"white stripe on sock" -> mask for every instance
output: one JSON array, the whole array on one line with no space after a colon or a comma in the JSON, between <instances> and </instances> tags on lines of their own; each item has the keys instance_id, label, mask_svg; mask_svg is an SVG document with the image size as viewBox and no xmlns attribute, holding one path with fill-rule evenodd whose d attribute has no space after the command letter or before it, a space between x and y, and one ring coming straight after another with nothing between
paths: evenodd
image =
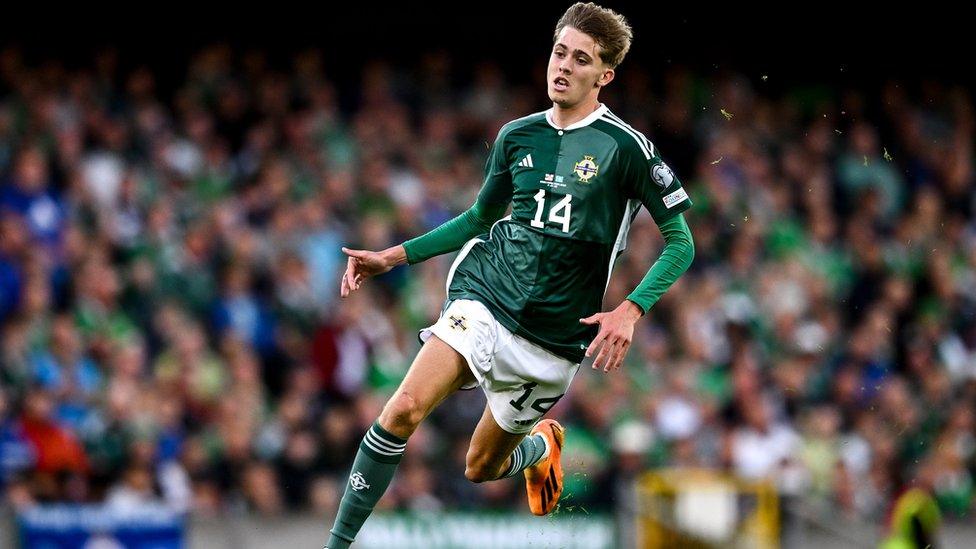
<instances>
[{"instance_id":1,"label":"white stripe on sock","mask_svg":"<svg viewBox=\"0 0 976 549\"><path fill-rule=\"evenodd\" d=\"M513 476L518 472L522 470L521 467L523 456L522 448L518 446L511 456L511 462L508 470L505 476L508 477Z\"/></svg>"},{"instance_id":2,"label":"white stripe on sock","mask_svg":"<svg viewBox=\"0 0 976 549\"><path fill-rule=\"evenodd\" d=\"M373 443L373 444L386 450L401 453L405 450L405 444L402 446L395 445L381 438L371 431L368 431L366 435L366 439Z\"/></svg>"},{"instance_id":3,"label":"white stripe on sock","mask_svg":"<svg viewBox=\"0 0 976 549\"><path fill-rule=\"evenodd\" d=\"M367 434L369 436L374 440L392 449L401 449L406 447L406 443L396 443L392 442L373 431L368 431Z\"/></svg>"},{"instance_id":4,"label":"white stripe on sock","mask_svg":"<svg viewBox=\"0 0 976 549\"><path fill-rule=\"evenodd\" d=\"M407 442L395 442L391 441L386 438L378 431L373 427L367 432L370 434L376 439L391 447L405 447Z\"/></svg>"},{"instance_id":5,"label":"white stripe on sock","mask_svg":"<svg viewBox=\"0 0 976 549\"><path fill-rule=\"evenodd\" d=\"M371 442L369 438L364 438L363 442L373 451L380 454L388 456L397 456L402 455L403 451L397 452L391 452L380 448L375 445Z\"/></svg>"}]
</instances>

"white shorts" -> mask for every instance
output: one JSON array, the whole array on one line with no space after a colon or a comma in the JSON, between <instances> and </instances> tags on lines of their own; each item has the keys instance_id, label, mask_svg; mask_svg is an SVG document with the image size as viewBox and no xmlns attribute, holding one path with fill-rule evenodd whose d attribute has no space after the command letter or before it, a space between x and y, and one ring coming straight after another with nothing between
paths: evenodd
<instances>
[{"instance_id":1,"label":"white shorts","mask_svg":"<svg viewBox=\"0 0 976 549\"><path fill-rule=\"evenodd\" d=\"M579 365L557 355L513 333L496 321L488 309L478 301L462 299L453 301L435 324L421 331L420 337L425 343L433 334L456 350L465 360L487 397L488 405L498 425L508 433L527 433L538 421L567 391ZM468 389L475 387L473 382L461 388Z\"/></svg>"}]
</instances>

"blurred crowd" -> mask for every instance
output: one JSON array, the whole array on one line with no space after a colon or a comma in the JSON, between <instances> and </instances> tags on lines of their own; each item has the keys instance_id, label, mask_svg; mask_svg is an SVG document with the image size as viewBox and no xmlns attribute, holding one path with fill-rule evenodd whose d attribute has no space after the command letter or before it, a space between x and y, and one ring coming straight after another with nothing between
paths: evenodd
<instances>
[{"instance_id":1,"label":"blurred crowd","mask_svg":"<svg viewBox=\"0 0 976 549\"><path fill-rule=\"evenodd\" d=\"M26 61L16 48L0 52L0 497L15 509L53 500L130 505L151 501L204 515L248 510L268 514L295 511L333 512L360 439L418 350L417 331L437 319L452 254L373 279L346 301L338 298L342 245L379 250L431 229L471 205L479 188L488 147L502 123L548 107L541 67L528 84L485 62L459 80L450 54L430 52L409 68L373 61L353 76L332 74L320 51L306 51L277 66L264 54L214 46L194 54L179 82L164 89L152 67L122 67L118 52L104 51L82 67ZM624 367L613 375L582 368L569 393L551 412L568 426L566 506L611 510L636 474L650 467L709 467L773 481L782 495L873 522L883 521L896 494L913 485L930 490L948 517L973 511L976 467L976 252L973 96L969 90L942 84L889 82L870 89L768 88L767 76L726 73L706 77L678 67L657 75L627 62L600 98L655 143L696 202L687 215L697 248L694 264L640 323ZM386 509L523 508L523 487L515 480L475 485L463 480L464 453L485 398L474 390L450 398L411 439L396 480L379 507ZM663 249L661 235L646 212L639 216L606 295L606 308L620 303Z\"/></svg>"}]
</instances>

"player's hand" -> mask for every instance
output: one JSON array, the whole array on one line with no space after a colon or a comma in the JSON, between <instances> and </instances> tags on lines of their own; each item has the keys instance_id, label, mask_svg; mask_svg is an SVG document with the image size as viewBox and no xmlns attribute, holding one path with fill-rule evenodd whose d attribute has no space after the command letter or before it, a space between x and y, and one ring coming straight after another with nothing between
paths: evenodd
<instances>
[{"instance_id":1,"label":"player's hand","mask_svg":"<svg viewBox=\"0 0 976 549\"><path fill-rule=\"evenodd\" d=\"M594 360L592 368L597 369L603 367L604 373L619 368L631 344L635 323L643 314L639 307L629 300L625 300L622 304L612 311L607 313L597 313L591 316L580 320L581 323L589 325L600 324L600 330L585 352L585 357L590 357L599 348L599 352Z\"/></svg>"},{"instance_id":2,"label":"player's hand","mask_svg":"<svg viewBox=\"0 0 976 549\"><path fill-rule=\"evenodd\" d=\"M342 252L348 256L347 267L340 283L340 295L345 299L351 292L359 289L366 278L387 272L396 266L406 261L406 256L402 246L396 246L380 252L376 252L364 250L356 250L342 247Z\"/></svg>"}]
</instances>

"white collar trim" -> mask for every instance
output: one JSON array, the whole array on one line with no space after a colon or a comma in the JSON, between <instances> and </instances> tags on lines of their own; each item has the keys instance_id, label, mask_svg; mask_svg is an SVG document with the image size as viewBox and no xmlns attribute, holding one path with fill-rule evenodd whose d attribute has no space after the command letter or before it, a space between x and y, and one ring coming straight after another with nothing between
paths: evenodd
<instances>
[{"instance_id":1,"label":"white collar trim","mask_svg":"<svg viewBox=\"0 0 976 549\"><path fill-rule=\"evenodd\" d=\"M594 112L582 119L564 128L560 128L553 120L554 107L544 112L547 121L553 128L566 131L581 128L589 125L599 118L609 110L605 104L601 104Z\"/></svg>"}]
</instances>

